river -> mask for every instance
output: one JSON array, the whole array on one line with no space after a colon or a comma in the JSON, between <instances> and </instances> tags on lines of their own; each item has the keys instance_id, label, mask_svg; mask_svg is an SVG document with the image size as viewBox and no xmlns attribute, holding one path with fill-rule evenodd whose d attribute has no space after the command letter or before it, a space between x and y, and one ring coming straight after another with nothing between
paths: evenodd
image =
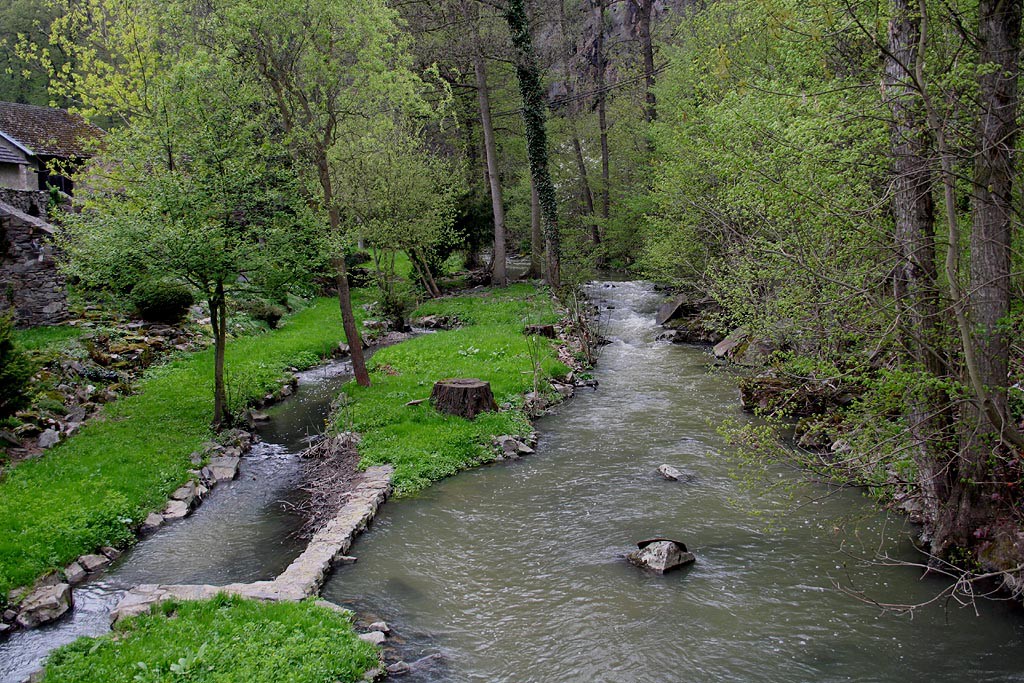
<instances>
[{"instance_id":1,"label":"river","mask_svg":"<svg viewBox=\"0 0 1024 683\"><path fill-rule=\"evenodd\" d=\"M1024 681L1024 614L1010 603L979 602L978 612L940 603L917 610L913 618L884 612L837 589L854 588L879 601L914 604L932 599L946 583L922 579L914 567L879 567L867 562L881 552L914 560L903 518L881 513L855 490L833 491L817 484L799 491L797 510L788 488L773 493L767 484L800 476L787 470L772 471L763 491L750 493L728 474L735 464L716 426L725 418L742 419L733 377L709 369L711 358L705 349L655 342L654 309L665 299L645 283L605 283L591 286L591 298L601 307L606 345L594 374L601 387L585 390L536 424L541 438L535 456L470 471L435 485L418 496L388 504L354 550L360 561L338 569L323 590L325 598L353 608L366 620L385 618L395 631L392 656L410 662L427 657L406 680L511 682L824 681ZM698 562L679 572L657 577L633 567L621 558L637 540L663 535L685 541ZM690 483L663 481L654 470L664 462L694 474ZM767 519L751 512L770 509Z\"/></svg>"},{"instance_id":2,"label":"river","mask_svg":"<svg viewBox=\"0 0 1024 683\"><path fill-rule=\"evenodd\" d=\"M743 421L732 376L713 367L706 349L655 342L654 310L664 298L645 283L595 283L589 292L602 311L603 333L610 339L594 372L600 388L579 390L576 397L536 423L541 438L535 455L463 473L408 499L389 502L353 551L359 562L338 568L323 590L325 598L353 608L364 622L384 617L394 629L387 655L420 664L402 681L509 682L828 681L1024 681L1024 611L1009 602L979 602L976 610L946 603L929 605L908 616L885 612L836 588L857 589L876 601L926 603L947 585L939 580L923 580L915 568L871 564L878 553L915 560L903 518L882 513L856 491L807 485L790 498L791 487L773 488L768 484L798 482L799 474L781 468L770 471L760 491L750 492L729 475L735 464L717 426L725 417ZM272 417L237 481L219 487L190 518L167 526L129 551L107 573L75 590L76 608L71 617L35 631L16 633L0 645L0 683L19 683L51 649L80 636L106 632L109 611L126 589L140 583L222 583L272 578L300 552L299 519L290 506L301 471L296 454L321 429L332 398L348 377L342 364L304 374L296 396L268 410ZM698 557L695 565L659 577L630 566L622 557L636 541L658 535L683 540ZM654 472L663 462L692 473L692 481L674 484Z\"/></svg>"}]
</instances>

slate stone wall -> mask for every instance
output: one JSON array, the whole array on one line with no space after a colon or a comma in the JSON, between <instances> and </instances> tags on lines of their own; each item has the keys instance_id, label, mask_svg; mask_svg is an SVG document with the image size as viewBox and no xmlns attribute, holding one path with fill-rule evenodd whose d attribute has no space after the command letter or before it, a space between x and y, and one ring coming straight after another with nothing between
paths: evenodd
<instances>
[{"instance_id":1,"label":"slate stone wall","mask_svg":"<svg viewBox=\"0 0 1024 683\"><path fill-rule=\"evenodd\" d=\"M58 271L54 257L55 248L52 242L52 227L45 222L46 193L34 192L16 192L4 189L0 194L0 308L14 310L16 324L20 326L56 325L68 318L65 277ZM41 210L42 219L29 214ZM17 205L7 202L11 198Z\"/></svg>"}]
</instances>

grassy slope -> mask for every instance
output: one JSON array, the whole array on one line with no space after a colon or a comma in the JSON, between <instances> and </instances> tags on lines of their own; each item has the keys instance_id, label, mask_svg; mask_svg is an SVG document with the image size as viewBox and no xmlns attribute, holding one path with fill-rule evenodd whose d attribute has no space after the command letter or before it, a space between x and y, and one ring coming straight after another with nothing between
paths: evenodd
<instances>
[{"instance_id":1,"label":"grassy slope","mask_svg":"<svg viewBox=\"0 0 1024 683\"><path fill-rule=\"evenodd\" d=\"M209 423L212 413L212 349L154 368L140 384L138 393L108 406L104 420L87 425L79 434L37 459L24 462L0 479L0 602L9 588L30 583L43 572L63 566L78 556L106 544L123 545L133 538L132 528L150 511L161 507L170 493L188 477L189 454L210 437ZM261 336L240 338L229 343L227 353L228 382L235 399L255 399L277 386L276 381L288 365L312 365L344 338L336 300L324 299L288 319L281 329Z\"/></svg>"},{"instance_id":2,"label":"grassy slope","mask_svg":"<svg viewBox=\"0 0 1024 683\"><path fill-rule=\"evenodd\" d=\"M376 647L358 640L346 616L311 603L262 603L220 596L207 602L164 603L155 614L144 615L128 620L113 633L99 638L83 638L54 652L47 662L45 682L78 683L154 683L177 680L199 683L327 683L360 681L365 671L377 665Z\"/></svg>"},{"instance_id":3,"label":"grassy slope","mask_svg":"<svg viewBox=\"0 0 1024 683\"><path fill-rule=\"evenodd\" d=\"M413 492L470 466L494 459L494 454L487 445L495 434L527 434L531 428L526 416L518 410L484 414L471 421L435 412L428 403L406 407L407 401L429 397L434 381L455 377L473 377L490 382L498 403L521 404L521 394L532 389L533 367L526 337L521 333L525 323L554 322L557 318L548 294L529 285L516 285L503 290L490 290L479 294L429 302L414 312L417 316L435 314L454 315L468 326L461 329L425 335L378 352L373 359L373 387L364 388L351 384L345 387L350 400L338 417L338 428L358 431L363 438L359 447L364 465L390 463L396 466L395 485L399 494ZM543 340L542 366L545 376L564 374L568 369L557 361L549 343Z\"/></svg>"},{"instance_id":4,"label":"grassy slope","mask_svg":"<svg viewBox=\"0 0 1024 683\"><path fill-rule=\"evenodd\" d=\"M71 326L65 325L63 326L48 326L14 330L14 340L17 347L22 350L29 351L40 351L59 347L68 341L80 337L89 330Z\"/></svg>"}]
</instances>

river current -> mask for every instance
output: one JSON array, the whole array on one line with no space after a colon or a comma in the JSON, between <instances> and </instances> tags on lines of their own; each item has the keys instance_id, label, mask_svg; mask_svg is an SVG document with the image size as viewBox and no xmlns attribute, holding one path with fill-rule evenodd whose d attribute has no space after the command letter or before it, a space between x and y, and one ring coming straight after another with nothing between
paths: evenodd
<instances>
[{"instance_id":1,"label":"river current","mask_svg":"<svg viewBox=\"0 0 1024 683\"><path fill-rule=\"evenodd\" d=\"M536 424L541 438L535 455L459 474L410 499L389 503L354 550L360 561L337 570L323 591L326 598L349 606L368 619L385 618L395 631L393 656L412 662L425 658L405 680L502 682L837 681L1024 681L1024 614L1009 603L978 603L977 610L940 602L900 616L850 596L841 587L881 602L924 603L947 585L922 578L916 568L880 566L870 561L883 554L914 561L909 529L901 516L882 514L856 490L831 491L823 485L773 488L771 484L800 477L789 470L771 471L760 490L743 487L729 473L737 465L717 428L725 417L743 421L733 377L714 369L707 349L656 342L655 309L666 298L644 282L592 284L589 295L600 309L604 335L610 339L594 372L600 388L579 390L576 397ZM698 558L691 567L661 577L639 570L622 559L638 540L659 536L683 540ZM655 471L663 462L694 474L691 482L664 481Z\"/></svg>"},{"instance_id":2,"label":"river current","mask_svg":"<svg viewBox=\"0 0 1024 683\"><path fill-rule=\"evenodd\" d=\"M913 531L901 516L882 513L856 490L832 490L821 484L774 487L799 481L799 472L772 469L752 490L730 475L737 463L717 428L726 418L743 422L733 376L715 367L706 349L658 342L653 313L665 297L645 282L594 283L588 292L601 311L602 333L610 339L593 374L600 381L537 422L540 439L535 455L477 469L440 482L415 497L390 501L352 551L360 561L338 568L323 590L324 598L354 608L362 622L385 618L394 631L386 646L388 657L416 664L404 681L559 683L710 681L792 682L797 681L1024 681L1024 611L1010 602L982 602L967 608L943 600L920 608L911 616L884 611L869 602L926 603L948 585L907 566L880 566L879 556L916 561L910 540ZM108 613L126 589L140 583L224 583L272 578L301 551L300 520L291 507L301 470L295 454L321 429L333 396L348 377L342 364L304 375L297 395L269 411L272 419L236 481L220 486L190 518L167 526L129 551L107 572L75 590L76 608L70 617L35 631L16 633L0 645L0 683L20 683L55 646L108 630ZM631 566L622 558L640 540L662 535L684 541L698 561L681 571L659 577ZM693 474L688 482L666 482L655 471L664 463Z\"/></svg>"}]
</instances>

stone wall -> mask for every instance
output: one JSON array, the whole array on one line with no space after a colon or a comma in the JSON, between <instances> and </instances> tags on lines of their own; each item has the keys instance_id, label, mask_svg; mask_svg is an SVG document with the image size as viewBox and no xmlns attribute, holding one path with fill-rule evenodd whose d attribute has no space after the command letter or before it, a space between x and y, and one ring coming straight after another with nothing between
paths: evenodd
<instances>
[{"instance_id":1,"label":"stone wall","mask_svg":"<svg viewBox=\"0 0 1024 683\"><path fill-rule=\"evenodd\" d=\"M16 323L20 326L53 325L64 321L68 315L65 277L58 271L54 258L53 229L48 223L5 201L10 191L0 191L0 309L14 309ZM31 211L40 211L45 217L46 193L24 192L15 194L12 198Z\"/></svg>"},{"instance_id":2,"label":"stone wall","mask_svg":"<svg viewBox=\"0 0 1024 683\"><path fill-rule=\"evenodd\" d=\"M6 204L32 217L37 217L44 221L48 220L47 208L49 201L49 196L47 192L35 190L26 191L0 187L0 203Z\"/></svg>"}]
</instances>

